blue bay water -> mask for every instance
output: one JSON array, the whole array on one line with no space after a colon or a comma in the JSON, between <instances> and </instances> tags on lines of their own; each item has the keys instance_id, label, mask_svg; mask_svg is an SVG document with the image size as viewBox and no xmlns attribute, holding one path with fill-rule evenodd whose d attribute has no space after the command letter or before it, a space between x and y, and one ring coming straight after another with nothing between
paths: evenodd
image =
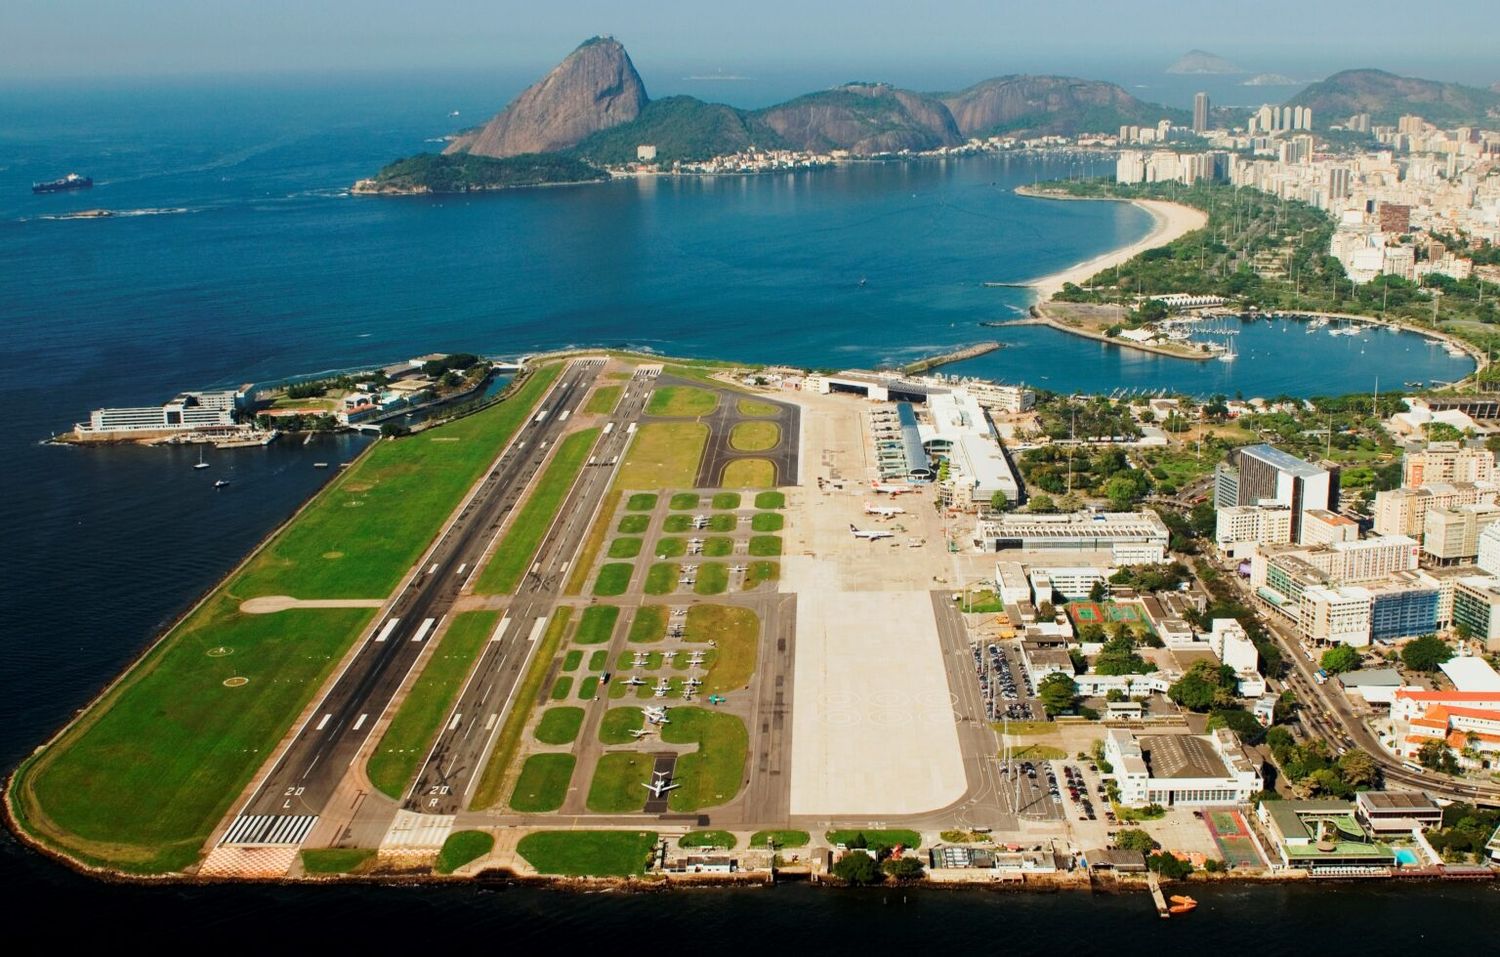
<instances>
[{"instance_id":1,"label":"blue bay water","mask_svg":"<svg viewBox=\"0 0 1500 957\"><path fill-rule=\"evenodd\" d=\"M113 676L152 636L328 478L312 462L347 460L360 441L345 437L217 454L205 473L188 468L191 452L129 448L84 451L39 444L98 406L161 402L179 389L230 385L453 348L513 355L563 345L629 345L673 353L819 366L874 366L993 337L1009 347L954 369L1056 389L1174 388L1249 394L1336 392L1460 375L1467 366L1407 335L1334 338L1261 322L1241 333L1239 362L1197 364L1139 356L1035 327L990 330L977 323L1016 317L1028 303L1026 291L981 284L1032 279L1136 240L1150 227L1147 215L1125 204L1030 201L1011 192L1020 183L1100 171L1065 160L991 157L746 178L647 180L470 197L353 199L345 187L391 158L441 146L434 137L483 117L517 87L515 79L412 78L139 84L100 90L61 85L0 92L0 402L6 413L0 527L7 529L7 568L0 596L0 764L13 765ZM141 899L170 910L196 895L81 887L29 856L0 854L0 881L94 898L106 908ZM28 184L76 170L99 184L85 193L34 198ZM527 898L442 893L438 910L465 916ZM232 907L304 907L257 891ZM110 219L66 220L57 216L99 206L117 213Z\"/></svg>"}]
</instances>

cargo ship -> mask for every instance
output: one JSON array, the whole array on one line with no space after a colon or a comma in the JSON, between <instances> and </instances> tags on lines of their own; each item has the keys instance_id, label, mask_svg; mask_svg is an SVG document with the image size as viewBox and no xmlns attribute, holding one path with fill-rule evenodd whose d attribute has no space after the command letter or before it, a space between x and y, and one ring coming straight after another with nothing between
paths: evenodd
<instances>
[{"instance_id":1,"label":"cargo ship","mask_svg":"<svg viewBox=\"0 0 1500 957\"><path fill-rule=\"evenodd\" d=\"M32 193L49 193L91 188L93 184L92 177L82 177L75 173L70 173L64 177L54 181L32 184Z\"/></svg>"}]
</instances>

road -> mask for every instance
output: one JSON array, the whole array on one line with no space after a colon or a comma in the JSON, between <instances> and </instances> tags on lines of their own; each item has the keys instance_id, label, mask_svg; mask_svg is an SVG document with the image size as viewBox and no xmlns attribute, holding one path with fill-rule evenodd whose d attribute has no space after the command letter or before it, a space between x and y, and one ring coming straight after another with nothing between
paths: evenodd
<instances>
[{"instance_id":1,"label":"road","mask_svg":"<svg viewBox=\"0 0 1500 957\"><path fill-rule=\"evenodd\" d=\"M595 464L582 470L542 542L534 562L449 715L404 804L407 809L429 814L455 814L466 806L510 709L526 705L512 699L561 595L571 567L612 482L654 384L654 377L638 370L607 422L613 426L601 436L591 459Z\"/></svg>"},{"instance_id":2,"label":"road","mask_svg":"<svg viewBox=\"0 0 1500 957\"><path fill-rule=\"evenodd\" d=\"M434 636L502 524L567 428L566 414L576 411L603 366L603 360L577 360L568 365L538 406L544 418L520 429L392 600L384 608L362 644L225 833L222 844L297 844L311 829L356 756L422 652L425 642Z\"/></svg>"}]
</instances>

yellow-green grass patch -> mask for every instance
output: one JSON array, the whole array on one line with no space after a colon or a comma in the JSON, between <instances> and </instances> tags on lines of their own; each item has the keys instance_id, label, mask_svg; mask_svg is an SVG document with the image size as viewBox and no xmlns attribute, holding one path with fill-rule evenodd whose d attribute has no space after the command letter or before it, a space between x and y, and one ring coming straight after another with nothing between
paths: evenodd
<instances>
[{"instance_id":1,"label":"yellow-green grass patch","mask_svg":"<svg viewBox=\"0 0 1500 957\"><path fill-rule=\"evenodd\" d=\"M696 417L706 415L714 411L719 401L717 394L708 390L689 386L664 386L654 390L647 405L646 414L654 416L677 417Z\"/></svg>"},{"instance_id":2,"label":"yellow-green grass patch","mask_svg":"<svg viewBox=\"0 0 1500 957\"><path fill-rule=\"evenodd\" d=\"M734 546L733 539L725 537L711 537L703 542L702 553L705 557L723 557L732 554Z\"/></svg>"},{"instance_id":3,"label":"yellow-green grass patch","mask_svg":"<svg viewBox=\"0 0 1500 957\"><path fill-rule=\"evenodd\" d=\"M593 524L578 557L574 562L566 584L564 594L571 596L580 595L587 581L589 572L602 548L621 495L621 491L613 490L606 494L598 513L598 518Z\"/></svg>"},{"instance_id":4,"label":"yellow-green grass patch","mask_svg":"<svg viewBox=\"0 0 1500 957\"><path fill-rule=\"evenodd\" d=\"M551 699L560 701L566 699L572 690L573 678L568 675L562 675L556 679L551 689L550 694Z\"/></svg>"},{"instance_id":5,"label":"yellow-green grass patch","mask_svg":"<svg viewBox=\"0 0 1500 957\"><path fill-rule=\"evenodd\" d=\"M745 421L734 426L730 433L729 444L734 450L749 452L766 451L777 447L781 440L781 431L779 425L774 422L764 421Z\"/></svg>"},{"instance_id":6,"label":"yellow-green grass patch","mask_svg":"<svg viewBox=\"0 0 1500 957\"><path fill-rule=\"evenodd\" d=\"M621 534L634 535L639 535L645 532L650 526L650 518L646 515L625 515L619 523L617 529Z\"/></svg>"},{"instance_id":7,"label":"yellow-green grass patch","mask_svg":"<svg viewBox=\"0 0 1500 957\"><path fill-rule=\"evenodd\" d=\"M630 732L642 730L644 726L644 715L642 709L637 707L616 707L608 710L601 721L599 732L600 742L609 745L627 744L635 741L635 736Z\"/></svg>"},{"instance_id":8,"label":"yellow-green grass patch","mask_svg":"<svg viewBox=\"0 0 1500 957\"><path fill-rule=\"evenodd\" d=\"M713 509L720 510L733 510L739 508L742 500L740 493L736 492L721 492L713 495L711 500Z\"/></svg>"},{"instance_id":9,"label":"yellow-green grass patch","mask_svg":"<svg viewBox=\"0 0 1500 957\"><path fill-rule=\"evenodd\" d=\"M635 565L628 563L608 563L601 568L593 589L593 594L598 596L609 597L619 596L627 590Z\"/></svg>"},{"instance_id":10,"label":"yellow-green grass patch","mask_svg":"<svg viewBox=\"0 0 1500 957\"><path fill-rule=\"evenodd\" d=\"M783 492L773 490L757 493L755 500L755 508L760 509L771 510L784 508L785 504L785 496Z\"/></svg>"},{"instance_id":11,"label":"yellow-green grass patch","mask_svg":"<svg viewBox=\"0 0 1500 957\"><path fill-rule=\"evenodd\" d=\"M593 605L583 610L573 641L578 644L585 645L608 643L620 613L618 606L607 605Z\"/></svg>"},{"instance_id":12,"label":"yellow-green grass patch","mask_svg":"<svg viewBox=\"0 0 1500 957\"><path fill-rule=\"evenodd\" d=\"M749 555L757 557L774 557L782 554L782 541L780 537L773 535L756 535L749 540L748 547Z\"/></svg>"},{"instance_id":13,"label":"yellow-green grass patch","mask_svg":"<svg viewBox=\"0 0 1500 957\"><path fill-rule=\"evenodd\" d=\"M811 840L811 836L807 831L793 830L764 830L753 833L748 847L757 848L769 847L773 845L777 848L799 848L807 846Z\"/></svg>"},{"instance_id":14,"label":"yellow-green grass patch","mask_svg":"<svg viewBox=\"0 0 1500 957\"><path fill-rule=\"evenodd\" d=\"M661 734L663 742L673 744L696 744L698 749L678 756L672 782L681 785L669 793L668 806L677 813L690 812L727 803L737 795L741 786L748 750L748 735L744 723L735 715L694 707L677 707L672 710L670 723L662 726Z\"/></svg>"},{"instance_id":15,"label":"yellow-green grass patch","mask_svg":"<svg viewBox=\"0 0 1500 957\"><path fill-rule=\"evenodd\" d=\"M676 558L685 555L687 547L685 539L674 537L659 538L654 547L655 557L659 559Z\"/></svg>"},{"instance_id":16,"label":"yellow-green grass patch","mask_svg":"<svg viewBox=\"0 0 1500 957\"><path fill-rule=\"evenodd\" d=\"M607 651L602 648L591 653L588 664L588 669L592 672L601 672L605 670L607 666Z\"/></svg>"},{"instance_id":17,"label":"yellow-green grass patch","mask_svg":"<svg viewBox=\"0 0 1500 957\"><path fill-rule=\"evenodd\" d=\"M756 532L776 532L782 530L784 526L784 516L778 512L762 512L754 515L751 521L751 529Z\"/></svg>"},{"instance_id":18,"label":"yellow-green grass patch","mask_svg":"<svg viewBox=\"0 0 1500 957\"><path fill-rule=\"evenodd\" d=\"M592 675L583 678L579 685L579 690L577 696L579 700L591 700L596 696L599 685L599 677Z\"/></svg>"},{"instance_id":19,"label":"yellow-green grass patch","mask_svg":"<svg viewBox=\"0 0 1500 957\"><path fill-rule=\"evenodd\" d=\"M714 595L722 593L727 588L729 575L728 568L723 562L704 562L697 567L694 590L699 595Z\"/></svg>"},{"instance_id":20,"label":"yellow-green grass patch","mask_svg":"<svg viewBox=\"0 0 1500 957\"><path fill-rule=\"evenodd\" d=\"M575 756L570 753L542 753L529 756L523 764L509 802L513 810L524 813L543 813L555 811L563 805L576 762Z\"/></svg>"},{"instance_id":21,"label":"yellow-green grass patch","mask_svg":"<svg viewBox=\"0 0 1500 957\"><path fill-rule=\"evenodd\" d=\"M669 509L679 511L692 510L698 508L701 498L698 493L690 492L672 494L669 503Z\"/></svg>"},{"instance_id":22,"label":"yellow-green grass patch","mask_svg":"<svg viewBox=\"0 0 1500 957\"><path fill-rule=\"evenodd\" d=\"M659 489L693 486L708 435L708 426L696 423L657 423L646 423L638 429L618 475L616 486L625 489Z\"/></svg>"},{"instance_id":23,"label":"yellow-green grass patch","mask_svg":"<svg viewBox=\"0 0 1500 957\"><path fill-rule=\"evenodd\" d=\"M620 537L611 541L607 556L612 559L633 558L639 555L642 545L642 539L638 537Z\"/></svg>"},{"instance_id":24,"label":"yellow-green grass patch","mask_svg":"<svg viewBox=\"0 0 1500 957\"><path fill-rule=\"evenodd\" d=\"M736 845L737 841L733 834L725 830L711 829L690 831L678 839L678 846L682 848L719 848L731 851Z\"/></svg>"},{"instance_id":25,"label":"yellow-green grass patch","mask_svg":"<svg viewBox=\"0 0 1500 957\"><path fill-rule=\"evenodd\" d=\"M776 581L779 577L779 562L761 560L748 563L742 584L742 590L750 590L764 583Z\"/></svg>"},{"instance_id":26,"label":"yellow-green grass patch","mask_svg":"<svg viewBox=\"0 0 1500 957\"><path fill-rule=\"evenodd\" d=\"M779 411L778 407L771 403L754 399L745 398L739 400L737 404L738 411L741 415L755 417L776 416Z\"/></svg>"},{"instance_id":27,"label":"yellow-green grass patch","mask_svg":"<svg viewBox=\"0 0 1500 957\"><path fill-rule=\"evenodd\" d=\"M910 851L921 846L921 834L915 831L906 829L847 829L827 831L825 837L830 844L847 846L862 835L869 848L893 848L898 845Z\"/></svg>"},{"instance_id":28,"label":"yellow-green grass patch","mask_svg":"<svg viewBox=\"0 0 1500 957\"><path fill-rule=\"evenodd\" d=\"M621 813L642 811L647 795L644 785L649 782L655 758L643 752L607 752L598 759L586 803L589 810L598 813Z\"/></svg>"},{"instance_id":29,"label":"yellow-green grass patch","mask_svg":"<svg viewBox=\"0 0 1500 957\"><path fill-rule=\"evenodd\" d=\"M668 609L661 605L642 605L637 610L629 628L628 641L632 643L646 643L659 641L665 636L667 624Z\"/></svg>"},{"instance_id":30,"label":"yellow-green grass patch","mask_svg":"<svg viewBox=\"0 0 1500 957\"><path fill-rule=\"evenodd\" d=\"M398 800L404 795L449 711L480 650L497 625L500 612L476 611L456 615L398 709L367 762L366 771L375 788Z\"/></svg>"},{"instance_id":31,"label":"yellow-green grass patch","mask_svg":"<svg viewBox=\"0 0 1500 957\"><path fill-rule=\"evenodd\" d=\"M758 488L768 488L774 485L776 476L774 464L768 460L759 458L742 458L730 462L723 470L721 484L726 487L753 489Z\"/></svg>"},{"instance_id":32,"label":"yellow-green grass patch","mask_svg":"<svg viewBox=\"0 0 1500 957\"><path fill-rule=\"evenodd\" d=\"M376 850L372 848L319 848L301 850L300 855L304 871L309 874L348 874L360 870L376 856Z\"/></svg>"},{"instance_id":33,"label":"yellow-green grass patch","mask_svg":"<svg viewBox=\"0 0 1500 957\"><path fill-rule=\"evenodd\" d=\"M739 523L736 515L725 513L719 513L709 516L708 525L708 530L715 532L733 532Z\"/></svg>"},{"instance_id":34,"label":"yellow-green grass patch","mask_svg":"<svg viewBox=\"0 0 1500 957\"><path fill-rule=\"evenodd\" d=\"M525 835L518 844L517 852L541 874L563 876L633 876L643 874L658 840L657 833L646 831L569 831L544 831Z\"/></svg>"},{"instance_id":35,"label":"yellow-green grass patch","mask_svg":"<svg viewBox=\"0 0 1500 957\"><path fill-rule=\"evenodd\" d=\"M439 874L450 874L457 869L492 852L494 845L494 836L486 832L470 830L451 833L439 852L435 868Z\"/></svg>"},{"instance_id":36,"label":"yellow-green grass patch","mask_svg":"<svg viewBox=\"0 0 1500 957\"><path fill-rule=\"evenodd\" d=\"M714 642L714 655L702 689L704 694L723 693L742 689L748 684L756 666L760 619L753 610L731 605L695 605L688 610L683 639L689 642Z\"/></svg>"},{"instance_id":37,"label":"yellow-green grass patch","mask_svg":"<svg viewBox=\"0 0 1500 957\"><path fill-rule=\"evenodd\" d=\"M627 499L626 510L634 512L649 512L655 508L659 499L658 495L651 493L634 493Z\"/></svg>"},{"instance_id":38,"label":"yellow-green grass patch","mask_svg":"<svg viewBox=\"0 0 1500 957\"><path fill-rule=\"evenodd\" d=\"M538 696L570 622L572 610L569 606L560 606L555 611L544 632L534 658L515 694L515 703L506 719L482 773L471 802L471 808L478 810L492 806L499 799L506 774Z\"/></svg>"},{"instance_id":39,"label":"yellow-green grass patch","mask_svg":"<svg viewBox=\"0 0 1500 957\"><path fill-rule=\"evenodd\" d=\"M590 396L584 408L585 413L592 414L609 415L616 409L624 387L618 385L598 386Z\"/></svg>"},{"instance_id":40,"label":"yellow-green grass patch","mask_svg":"<svg viewBox=\"0 0 1500 957\"><path fill-rule=\"evenodd\" d=\"M676 590L682 567L676 562L660 562L652 565L649 569L644 583L643 590L646 594L657 595L669 594Z\"/></svg>"},{"instance_id":41,"label":"yellow-green grass patch","mask_svg":"<svg viewBox=\"0 0 1500 957\"><path fill-rule=\"evenodd\" d=\"M562 670L568 672L576 671L582 661L582 651L574 649L567 652L564 657L562 665Z\"/></svg>"},{"instance_id":42,"label":"yellow-green grass patch","mask_svg":"<svg viewBox=\"0 0 1500 957\"><path fill-rule=\"evenodd\" d=\"M684 514L667 515L663 522L663 531L667 533L682 533L692 529L693 517Z\"/></svg>"},{"instance_id":43,"label":"yellow-green grass patch","mask_svg":"<svg viewBox=\"0 0 1500 957\"><path fill-rule=\"evenodd\" d=\"M534 734L537 740L544 744L555 745L562 745L570 743L576 738L584 717L583 708L562 706L564 707L551 707L544 711L535 729Z\"/></svg>"},{"instance_id":44,"label":"yellow-green grass patch","mask_svg":"<svg viewBox=\"0 0 1500 957\"><path fill-rule=\"evenodd\" d=\"M558 444L552 460L506 531L495 552L475 583L476 594L508 594L514 589L532 563L532 558L583 467L600 432L597 427L569 435Z\"/></svg>"}]
</instances>

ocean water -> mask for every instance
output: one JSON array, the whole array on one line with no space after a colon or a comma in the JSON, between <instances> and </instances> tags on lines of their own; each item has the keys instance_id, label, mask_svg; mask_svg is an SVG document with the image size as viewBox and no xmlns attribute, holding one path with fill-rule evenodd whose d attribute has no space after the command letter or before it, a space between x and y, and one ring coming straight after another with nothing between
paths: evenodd
<instances>
[{"instance_id":1,"label":"ocean water","mask_svg":"<svg viewBox=\"0 0 1500 957\"><path fill-rule=\"evenodd\" d=\"M520 84L512 79L386 77L333 80L144 83L97 89L62 84L0 91L0 448L0 521L8 545L0 606L0 763L9 768L84 703L174 617L333 473L311 463L347 460L363 440L341 437L214 454L212 470L193 471L194 452L129 448L82 450L41 444L97 406L161 402L180 389L233 385L453 348L511 355L568 344L628 345L675 353L826 366L875 365L992 337L1010 346L961 370L1058 389L1162 388L1253 394L1331 392L1462 374L1466 366L1408 336L1333 339L1262 323L1243 330L1239 362L1194 365L1131 355L1039 328L985 329L976 323L1019 315L1028 294L981 283L1031 279L1141 237L1148 217L1123 204L1026 201L1011 192L1020 183L1097 171L1066 160L1006 158L863 166L771 177L629 182L461 198L365 199L348 197L346 186L393 157L441 147L431 139L483 117ZM122 889L81 882L6 841L0 876L20 914L59 896L117 919L146 910L184 927L236 933L285 913L310 928L328 915L401 914L415 935L427 919L587 930L668 912L656 898L568 898L529 891ZM964 895L922 895L925 917L913 922L882 895L821 896L725 895L730 912L791 934L820 909L947 935ZM982 897L982 906L1069 922L1080 898ZM80 194L32 197L28 184L72 171L93 175L98 186ZM115 211L110 219L57 218L90 207ZM693 904L697 922L719 920L719 904Z\"/></svg>"}]
</instances>

